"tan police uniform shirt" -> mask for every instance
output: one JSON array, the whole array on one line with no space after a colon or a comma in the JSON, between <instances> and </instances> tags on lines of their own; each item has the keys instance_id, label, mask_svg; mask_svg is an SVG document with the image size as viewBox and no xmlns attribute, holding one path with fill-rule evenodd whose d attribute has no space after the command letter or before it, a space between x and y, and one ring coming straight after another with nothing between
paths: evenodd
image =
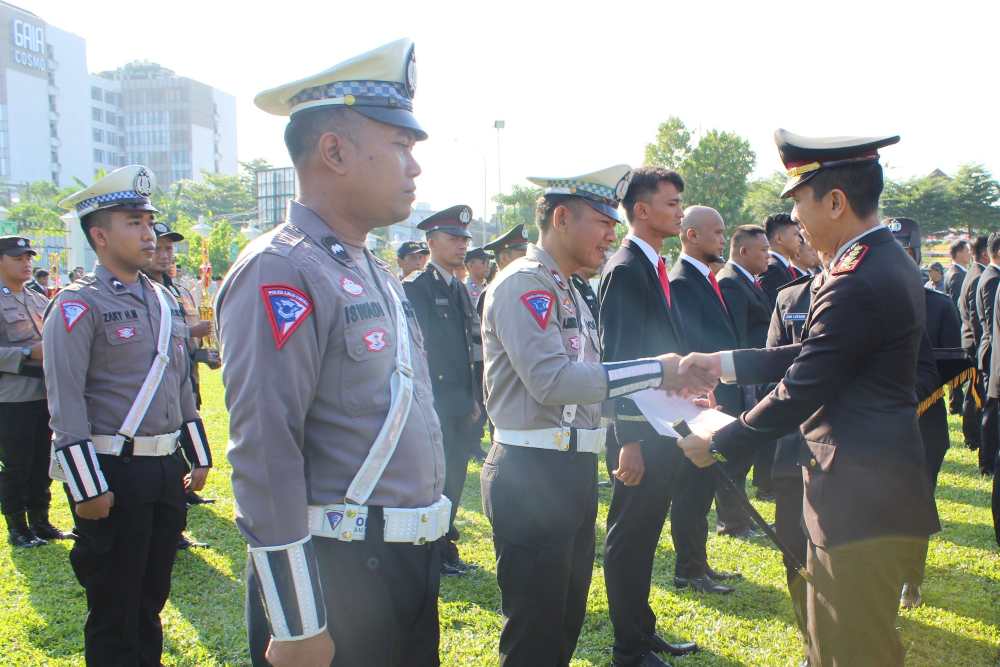
<instances>
[{"instance_id":1,"label":"tan police uniform shirt","mask_svg":"<svg viewBox=\"0 0 1000 667\"><path fill-rule=\"evenodd\" d=\"M390 269L365 251L354 250L366 265L355 260L322 219L306 206L291 202L287 222L247 246L227 276L216 302L227 404L230 414L230 459L238 525L251 547L286 545L307 537L307 506L343 502L348 486L361 466L385 420L390 402L390 378L395 368L396 322L388 291L393 289L403 302L411 339L415 386L412 407L394 453L367 503L373 506L412 508L429 506L441 497L444 478L444 458L440 426L434 407L422 334L399 281Z\"/></svg>"},{"instance_id":2,"label":"tan police uniform shirt","mask_svg":"<svg viewBox=\"0 0 1000 667\"><path fill-rule=\"evenodd\" d=\"M579 405L572 426L589 429L600 427L601 404L608 396L608 375L600 360L600 351L596 324L589 310L548 253L531 243L526 255L507 266L486 289L482 328L487 412L497 428L526 430L560 427L564 405ZM584 353L582 362L576 363L582 345Z\"/></svg>"},{"instance_id":3,"label":"tan police uniform shirt","mask_svg":"<svg viewBox=\"0 0 1000 667\"><path fill-rule=\"evenodd\" d=\"M94 272L69 285L54 298L46 315L43 331L44 368L55 448L88 439L93 435L116 435L135 400L155 357L160 321L160 308L152 281L142 273L137 284L125 285L100 264ZM199 419L190 382L185 326L182 311L173 296L166 293L172 316L168 366L135 435L140 436L162 435L177 431L184 423Z\"/></svg>"},{"instance_id":4,"label":"tan police uniform shirt","mask_svg":"<svg viewBox=\"0 0 1000 667\"><path fill-rule=\"evenodd\" d=\"M23 355L22 348L29 348L41 341L43 315L50 300L33 290L24 287L21 292L14 292L5 286L0 286L0 403L15 403L41 400L45 398L45 387L41 377L18 375L27 364L34 364Z\"/></svg>"}]
</instances>

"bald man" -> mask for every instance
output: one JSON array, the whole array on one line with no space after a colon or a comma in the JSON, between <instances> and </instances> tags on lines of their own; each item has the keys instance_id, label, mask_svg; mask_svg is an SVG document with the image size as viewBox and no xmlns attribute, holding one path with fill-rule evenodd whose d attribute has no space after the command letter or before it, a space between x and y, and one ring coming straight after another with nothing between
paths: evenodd
<instances>
[{"instance_id":1,"label":"bald man","mask_svg":"<svg viewBox=\"0 0 1000 667\"><path fill-rule=\"evenodd\" d=\"M680 314L689 348L694 352L726 350L738 345L738 335L723 295L710 265L721 261L726 239L723 217L714 209L706 206L692 206L685 209L681 225L682 252L670 273L670 290ZM708 565L705 545L708 531L707 515L715 492L713 476L685 461L676 497L672 528L698 538L695 542L702 547L683 562L678 559L674 581L677 588L691 587L698 591L710 593L731 593L734 589L719 582L739 576L715 571ZM732 415L739 415L744 407L742 391L738 386L718 385L715 395L721 409Z\"/></svg>"}]
</instances>

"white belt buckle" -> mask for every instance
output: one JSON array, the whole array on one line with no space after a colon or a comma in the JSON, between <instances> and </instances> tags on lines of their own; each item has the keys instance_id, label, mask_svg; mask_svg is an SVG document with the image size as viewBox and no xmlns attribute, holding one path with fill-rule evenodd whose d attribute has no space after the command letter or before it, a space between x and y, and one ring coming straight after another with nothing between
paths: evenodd
<instances>
[{"instance_id":1,"label":"white belt buckle","mask_svg":"<svg viewBox=\"0 0 1000 667\"><path fill-rule=\"evenodd\" d=\"M368 507L344 503L326 511L325 514L331 528L336 534L336 539L346 542L365 539L368 513Z\"/></svg>"},{"instance_id":2,"label":"white belt buckle","mask_svg":"<svg viewBox=\"0 0 1000 667\"><path fill-rule=\"evenodd\" d=\"M568 451L570 447L570 442L572 433L570 427L560 429L554 434L553 439L557 450L562 451Z\"/></svg>"}]
</instances>

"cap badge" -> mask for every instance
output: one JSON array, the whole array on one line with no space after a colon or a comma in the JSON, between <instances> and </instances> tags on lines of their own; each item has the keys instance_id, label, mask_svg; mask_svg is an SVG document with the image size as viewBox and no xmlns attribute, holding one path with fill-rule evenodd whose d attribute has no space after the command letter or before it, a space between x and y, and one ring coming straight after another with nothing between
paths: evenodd
<instances>
[{"instance_id":1,"label":"cap badge","mask_svg":"<svg viewBox=\"0 0 1000 667\"><path fill-rule=\"evenodd\" d=\"M468 224L471 220L471 212L467 207L461 210L459 215L459 219L462 224Z\"/></svg>"},{"instance_id":2,"label":"cap badge","mask_svg":"<svg viewBox=\"0 0 1000 667\"><path fill-rule=\"evenodd\" d=\"M133 190L141 196L148 197L152 194L152 181L150 173L144 168L140 168L134 179L133 186Z\"/></svg>"},{"instance_id":3,"label":"cap badge","mask_svg":"<svg viewBox=\"0 0 1000 667\"><path fill-rule=\"evenodd\" d=\"M163 223L155 223L154 228L155 232L159 235L166 234L168 230L167 226Z\"/></svg>"},{"instance_id":4,"label":"cap badge","mask_svg":"<svg viewBox=\"0 0 1000 667\"><path fill-rule=\"evenodd\" d=\"M17 241L17 245L20 247L25 247L26 245L26 243L24 239L20 239Z\"/></svg>"},{"instance_id":5,"label":"cap badge","mask_svg":"<svg viewBox=\"0 0 1000 667\"><path fill-rule=\"evenodd\" d=\"M618 182L615 189L615 195L618 200L622 200L627 193L632 177L632 172L630 169Z\"/></svg>"},{"instance_id":6,"label":"cap badge","mask_svg":"<svg viewBox=\"0 0 1000 667\"><path fill-rule=\"evenodd\" d=\"M895 232L899 232L902 228L902 224L896 220L891 220L887 225L890 231Z\"/></svg>"},{"instance_id":7,"label":"cap badge","mask_svg":"<svg viewBox=\"0 0 1000 667\"><path fill-rule=\"evenodd\" d=\"M522 227L520 231L520 235L523 240L527 240L528 236L526 230Z\"/></svg>"},{"instance_id":8,"label":"cap badge","mask_svg":"<svg viewBox=\"0 0 1000 667\"><path fill-rule=\"evenodd\" d=\"M415 48L411 46L407 59L405 82L408 95L412 98L415 96L415 92L417 80L417 75L415 57Z\"/></svg>"}]
</instances>

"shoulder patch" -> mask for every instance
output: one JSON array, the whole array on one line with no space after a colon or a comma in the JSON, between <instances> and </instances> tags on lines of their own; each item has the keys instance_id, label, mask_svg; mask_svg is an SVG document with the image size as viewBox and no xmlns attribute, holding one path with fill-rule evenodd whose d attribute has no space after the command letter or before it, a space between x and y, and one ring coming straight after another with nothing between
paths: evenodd
<instances>
[{"instance_id":1,"label":"shoulder patch","mask_svg":"<svg viewBox=\"0 0 1000 667\"><path fill-rule=\"evenodd\" d=\"M852 272L856 270L869 250L869 246L861 243L855 243L852 247L847 250L831 273L834 275L839 275Z\"/></svg>"},{"instance_id":2,"label":"shoulder patch","mask_svg":"<svg viewBox=\"0 0 1000 667\"><path fill-rule=\"evenodd\" d=\"M549 292L542 290L533 290L523 293L520 297L521 301L542 330L546 328L551 314L554 298Z\"/></svg>"},{"instance_id":3,"label":"shoulder patch","mask_svg":"<svg viewBox=\"0 0 1000 667\"><path fill-rule=\"evenodd\" d=\"M275 341L276 348L280 350L295 331L306 319L313 310L313 305L310 299L300 291L290 286L277 284L260 286L261 294L265 304L265 308Z\"/></svg>"},{"instance_id":4,"label":"shoulder patch","mask_svg":"<svg viewBox=\"0 0 1000 667\"><path fill-rule=\"evenodd\" d=\"M70 333L79 320L83 317L90 308L88 304L81 300L64 299L59 305L67 332Z\"/></svg>"}]
</instances>

